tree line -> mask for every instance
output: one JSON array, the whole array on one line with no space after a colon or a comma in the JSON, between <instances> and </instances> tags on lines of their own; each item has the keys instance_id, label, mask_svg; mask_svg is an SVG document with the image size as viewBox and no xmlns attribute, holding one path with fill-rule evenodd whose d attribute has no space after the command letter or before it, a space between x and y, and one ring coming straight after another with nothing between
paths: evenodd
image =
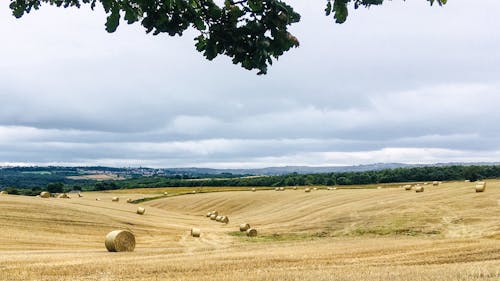
<instances>
[{"instance_id":1,"label":"tree line","mask_svg":"<svg viewBox=\"0 0 500 281\"><path fill-rule=\"evenodd\" d=\"M106 190L138 188L181 187L195 187L214 186L219 187L232 186L236 187L265 186L275 187L319 185L332 186L336 185L341 186L370 184L438 181L467 180L474 181L486 179L500 178L500 165L480 166L456 166L401 168L372 171L313 174L292 174L271 176L239 177L232 175L223 175L219 178L186 178L178 175L174 176L166 176L142 177L116 181L107 181L91 182L85 181L74 183L54 182L46 185L29 188L21 188L11 187L4 189L12 194L35 195L42 191L48 191L54 193L66 192L73 190L101 191Z\"/></svg>"}]
</instances>

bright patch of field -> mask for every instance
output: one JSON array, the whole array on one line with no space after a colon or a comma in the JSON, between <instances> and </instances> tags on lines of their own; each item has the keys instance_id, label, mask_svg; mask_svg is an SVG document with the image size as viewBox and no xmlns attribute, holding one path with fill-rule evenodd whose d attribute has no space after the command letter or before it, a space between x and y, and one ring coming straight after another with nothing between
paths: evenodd
<instances>
[{"instance_id":1,"label":"bright patch of field","mask_svg":"<svg viewBox=\"0 0 500 281\"><path fill-rule=\"evenodd\" d=\"M46 199L16 196L0 196L0 280L253 280L445 280L500 280L500 181L488 181L486 193L475 193L471 183L456 182L434 187L429 184L423 194L398 188L319 190L306 193L302 189L277 192L272 190L211 192L161 198L140 204L126 204L125 199L153 196L172 189L140 189L112 192L83 193L84 197L68 199ZM114 229L129 229L135 233L137 240L136 252L131 253L107 253L104 247L104 235ZM238 234L238 224L248 222L259 230L259 237L251 239ZM226 226L208 219L203 215L213 208L230 217L230 223ZM202 238L190 238L189 231L193 225L202 229ZM146 214L141 216L134 213L138 206L146 206ZM120 196L120 203L111 202L112 196Z\"/></svg>"},{"instance_id":2,"label":"bright patch of field","mask_svg":"<svg viewBox=\"0 0 500 281\"><path fill-rule=\"evenodd\" d=\"M90 175L70 176L66 177L69 179L76 180L95 180L99 181L112 180L121 180L125 178L121 178L114 174L90 174Z\"/></svg>"}]
</instances>

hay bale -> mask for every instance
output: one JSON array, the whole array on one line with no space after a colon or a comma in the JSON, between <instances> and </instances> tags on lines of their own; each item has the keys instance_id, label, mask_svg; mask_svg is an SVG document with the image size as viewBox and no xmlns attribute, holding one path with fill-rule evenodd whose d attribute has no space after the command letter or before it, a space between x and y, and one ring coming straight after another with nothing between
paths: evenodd
<instances>
[{"instance_id":1,"label":"hay bale","mask_svg":"<svg viewBox=\"0 0 500 281\"><path fill-rule=\"evenodd\" d=\"M308 193L312 190L310 188L306 188L304 191L307 193Z\"/></svg>"},{"instance_id":2,"label":"hay bale","mask_svg":"<svg viewBox=\"0 0 500 281\"><path fill-rule=\"evenodd\" d=\"M437 181L433 181L432 185L434 186L438 186L440 183Z\"/></svg>"},{"instance_id":3,"label":"hay bale","mask_svg":"<svg viewBox=\"0 0 500 281\"><path fill-rule=\"evenodd\" d=\"M77 194L79 198L83 197L81 193L80 192Z\"/></svg>"},{"instance_id":4,"label":"hay bale","mask_svg":"<svg viewBox=\"0 0 500 281\"><path fill-rule=\"evenodd\" d=\"M198 237L196 238L200 237L201 233L201 230L198 228L192 228L191 231L191 236L194 237Z\"/></svg>"},{"instance_id":5,"label":"hay bale","mask_svg":"<svg viewBox=\"0 0 500 281\"><path fill-rule=\"evenodd\" d=\"M229 218L226 216L224 216L222 217L220 222L223 223L228 224L229 222Z\"/></svg>"},{"instance_id":6,"label":"hay bale","mask_svg":"<svg viewBox=\"0 0 500 281\"><path fill-rule=\"evenodd\" d=\"M130 252L134 251L136 242L135 237L131 232L124 230L114 230L106 235L105 244L106 247L109 252Z\"/></svg>"},{"instance_id":7,"label":"hay bale","mask_svg":"<svg viewBox=\"0 0 500 281\"><path fill-rule=\"evenodd\" d=\"M112 200L112 202L119 202L119 197L113 197Z\"/></svg>"},{"instance_id":8,"label":"hay bale","mask_svg":"<svg viewBox=\"0 0 500 281\"><path fill-rule=\"evenodd\" d=\"M218 222L220 222L222 218L222 216L216 216L216 219L214 219Z\"/></svg>"},{"instance_id":9,"label":"hay bale","mask_svg":"<svg viewBox=\"0 0 500 281\"><path fill-rule=\"evenodd\" d=\"M378 186L377 189L382 189L382 186Z\"/></svg>"},{"instance_id":10,"label":"hay bale","mask_svg":"<svg viewBox=\"0 0 500 281\"><path fill-rule=\"evenodd\" d=\"M277 187L273 190L278 191L279 191L281 190Z\"/></svg>"},{"instance_id":11,"label":"hay bale","mask_svg":"<svg viewBox=\"0 0 500 281\"><path fill-rule=\"evenodd\" d=\"M318 188L314 187L316 188L313 188L314 191L318 190Z\"/></svg>"},{"instance_id":12,"label":"hay bale","mask_svg":"<svg viewBox=\"0 0 500 281\"><path fill-rule=\"evenodd\" d=\"M62 193L60 194L55 198L69 199L70 198L66 193Z\"/></svg>"},{"instance_id":13,"label":"hay bale","mask_svg":"<svg viewBox=\"0 0 500 281\"><path fill-rule=\"evenodd\" d=\"M410 185L405 185L404 188L407 192L408 191L412 189L412 186Z\"/></svg>"},{"instance_id":14,"label":"hay bale","mask_svg":"<svg viewBox=\"0 0 500 281\"><path fill-rule=\"evenodd\" d=\"M251 190L252 192L256 192L256 188L252 188Z\"/></svg>"},{"instance_id":15,"label":"hay bale","mask_svg":"<svg viewBox=\"0 0 500 281\"><path fill-rule=\"evenodd\" d=\"M164 195L167 196L168 194L168 192L164 192Z\"/></svg>"},{"instance_id":16,"label":"hay bale","mask_svg":"<svg viewBox=\"0 0 500 281\"><path fill-rule=\"evenodd\" d=\"M211 220L216 220L217 216L216 214L212 214L210 217Z\"/></svg>"},{"instance_id":17,"label":"hay bale","mask_svg":"<svg viewBox=\"0 0 500 281\"><path fill-rule=\"evenodd\" d=\"M130 198L129 198L125 201L128 203L132 203L134 201Z\"/></svg>"},{"instance_id":18,"label":"hay bale","mask_svg":"<svg viewBox=\"0 0 500 281\"><path fill-rule=\"evenodd\" d=\"M475 187L475 191L478 192L484 192L486 188L486 183L484 182L480 182L482 183L477 183Z\"/></svg>"},{"instance_id":19,"label":"hay bale","mask_svg":"<svg viewBox=\"0 0 500 281\"><path fill-rule=\"evenodd\" d=\"M297 190L297 186L295 186L294 185L293 190Z\"/></svg>"},{"instance_id":20,"label":"hay bale","mask_svg":"<svg viewBox=\"0 0 500 281\"><path fill-rule=\"evenodd\" d=\"M212 211L212 215L214 215L218 216L219 212L218 214L218 211L214 210Z\"/></svg>"},{"instance_id":21,"label":"hay bale","mask_svg":"<svg viewBox=\"0 0 500 281\"><path fill-rule=\"evenodd\" d=\"M144 215L145 211L145 208L143 207L138 207L136 212L138 213L136 214L143 215Z\"/></svg>"},{"instance_id":22,"label":"hay bale","mask_svg":"<svg viewBox=\"0 0 500 281\"><path fill-rule=\"evenodd\" d=\"M45 191L44 191L40 193L40 197L43 198L50 198L51 194L49 192Z\"/></svg>"},{"instance_id":23,"label":"hay bale","mask_svg":"<svg viewBox=\"0 0 500 281\"><path fill-rule=\"evenodd\" d=\"M466 180L463 182L469 183L470 181L471 180Z\"/></svg>"},{"instance_id":24,"label":"hay bale","mask_svg":"<svg viewBox=\"0 0 500 281\"><path fill-rule=\"evenodd\" d=\"M241 223L239 227L240 231L241 232L245 232L252 227L247 223L243 223L242 225Z\"/></svg>"},{"instance_id":25,"label":"hay bale","mask_svg":"<svg viewBox=\"0 0 500 281\"><path fill-rule=\"evenodd\" d=\"M195 194L198 192L194 190L190 193Z\"/></svg>"},{"instance_id":26,"label":"hay bale","mask_svg":"<svg viewBox=\"0 0 500 281\"><path fill-rule=\"evenodd\" d=\"M246 235L249 237L256 237L258 233L257 234L257 230L253 228L249 228L246 232Z\"/></svg>"},{"instance_id":27,"label":"hay bale","mask_svg":"<svg viewBox=\"0 0 500 281\"><path fill-rule=\"evenodd\" d=\"M285 191L285 188L284 187L280 187L279 190L281 191Z\"/></svg>"},{"instance_id":28,"label":"hay bale","mask_svg":"<svg viewBox=\"0 0 500 281\"><path fill-rule=\"evenodd\" d=\"M206 215L206 217L208 217L209 218L212 214L212 212L208 212Z\"/></svg>"},{"instance_id":29,"label":"hay bale","mask_svg":"<svg viewBox=\"0 0 500 281\"><path fill-rule=\"evenodd\" d=\"M419 185L418 184L415 188L415 191L418 193L424 192L424 187Z\"/></svg>"},{"instance_id":30,"label":"hay bale","mask_svg":"<svg viewBox=\"0 0 500 281\"><path fill-rule=\"evenodd\" d=\"M8 195L8 192L6 191L2 191L1 190L0 195Z\"/></svg>"},{"instance_id":31,"label":"hay bale","mask_svg":"<svg viewBox=\"0 0 500 281\"><path fill-rule=\"evenodd\" d=\"M99 198L94 199L97 201L98 201L102 200Z\"/></svg>"},{"instance_id":32,"label":"hay bale","mask_svg":"<svg viewBox=\"0 0 500 281\"><path fill-rule=\"evenodd\" d=\"M424 182L423 185L428 185L429 183L428 182Z\"/></svg>"}]
</instances>

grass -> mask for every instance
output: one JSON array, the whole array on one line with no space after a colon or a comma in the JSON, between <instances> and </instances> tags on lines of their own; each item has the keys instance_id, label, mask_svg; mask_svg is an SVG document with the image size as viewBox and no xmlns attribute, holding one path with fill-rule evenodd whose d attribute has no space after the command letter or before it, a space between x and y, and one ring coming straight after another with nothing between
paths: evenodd
<instances>
[{"instance_id":1,"label":"grass","mask_svg":"<svg viewBox=\"0 0 500 281\"><path fill-rule=\"evenodd\" d=\"M155 189L108 192L84 192L82 198L62 199L46 199L10 195L0 196L0 280L80 281L101 280L113 281L126 280L136 281L141 280L247 280L320 281L333 280L352 281L356 280L475 281L499 281L500 275L500 181L489 181L486 193L475 193L471 184L460 182L445 183L439 187L429 187L422 193L409 192L396 188L362 188L331 191L321 190L306 193L302 190L279 192L261 190L254 192L204 188L204 193L182 195L181 191L189 193L193 188L177 189L175 193L164 196ZM102 241L108 232L115 229L129 229L136 235L137 243L136 251L132 253L107 253ZM203 215L212 208L231 218L228 225L209 220ZM257 237L249 238L237 230L242 222L250 223L260 233ZM136 214L137 205L124 203L125 198L140 199L149 197L157 199L137 201L139 205L146 207L146 214L142 216ZM193 226L203 230L200 238L191 238L189 231ZM121 198L120 202L110 202L113 195Z\"/></svg>"}]
</instances>

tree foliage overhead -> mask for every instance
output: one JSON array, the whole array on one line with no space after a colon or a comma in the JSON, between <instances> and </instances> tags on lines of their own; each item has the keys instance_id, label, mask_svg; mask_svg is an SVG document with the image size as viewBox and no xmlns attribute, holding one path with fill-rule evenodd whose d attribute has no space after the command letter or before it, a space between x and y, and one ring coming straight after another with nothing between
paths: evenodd
<instances>
[{"instance_id":1,"label":"tree foliage overhead","mask_svg":"<svg viewBox=\"0 0 500 281\"><path fill-rule=\"evenodd\" d=\"M107 32L115 32L121 20L125 20L129 24L140 22L147 32L156 35L164 32L171 36L182 35L185 30L191 27L199 31L199 35L195 38L197 50L201 52L209 61L222 54L231 58L234 64L239 64L244 68L250 70L257 69L259 74L266 74L269 66L289 49L300 46L298 39L289 32L288 28L293 24L299 22L300 16L291 6L280 0L225 0L223 4L212 0L11 0L10 7L15 17L19 18L33 10L37 10L44 4L48 4L66 8L71 7L79 8L83 5L90 5L92 11L99 3L107 14L106 27ZM327 16L332 14L337 23L342 23L346 21L348 14L348 6L352 3L355 9L361 6L367 7L382 4L384 0L327 0L325 12ZM436 1L439 5L445 4L447 0L428 0L432 6Z\"/></svg>"}]
</instances>

